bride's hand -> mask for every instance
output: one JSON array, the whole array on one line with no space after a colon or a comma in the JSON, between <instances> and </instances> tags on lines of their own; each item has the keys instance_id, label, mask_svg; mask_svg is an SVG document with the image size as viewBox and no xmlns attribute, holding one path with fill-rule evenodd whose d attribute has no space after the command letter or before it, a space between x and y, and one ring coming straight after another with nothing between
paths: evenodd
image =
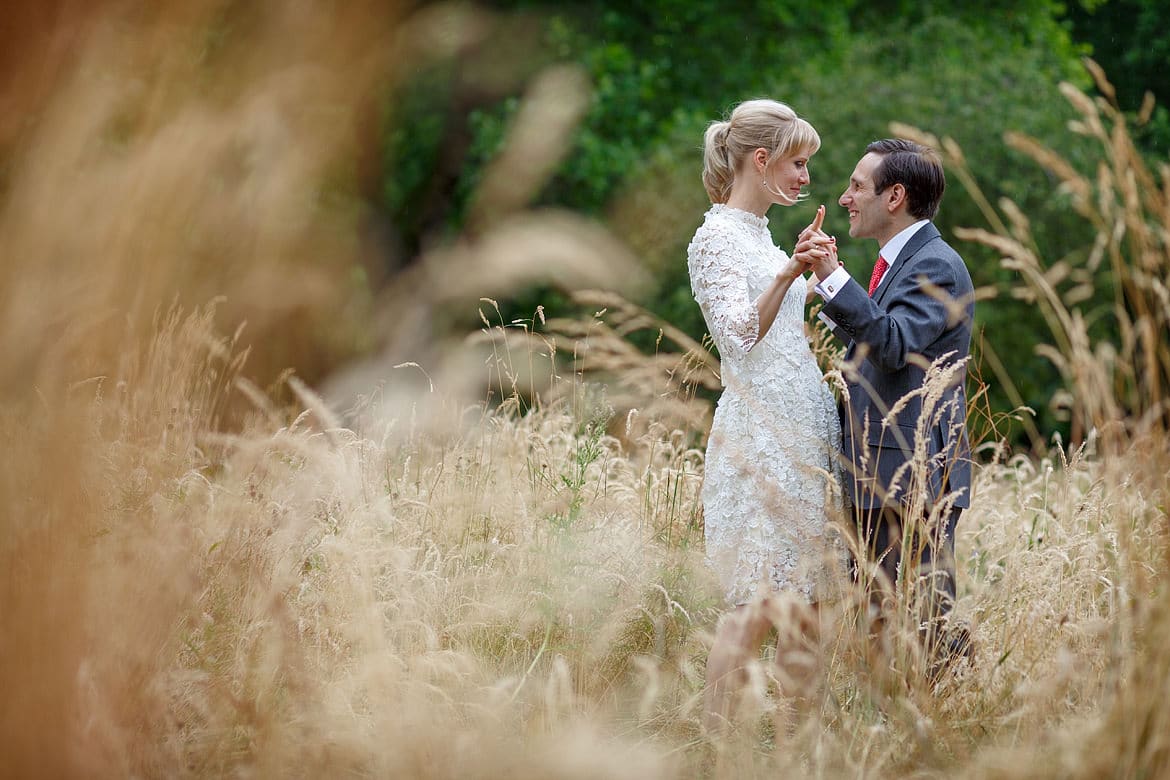
<instances>
[{"instance_id":1,"label":"bride's hand","mask_svg":"<svg viewBox=\"0 0 1170 780\"><path fill-rule=\"evenodd\" d=\"M808 272L809 268L794 257L789 257L785 263L780 268L776 275L778 279L786 279L790 282L794 283L797 279L803 278L803 275Z\"/></svg>"},{"instance_id":2,"label":"bride's hand","mask_svg":"<svg viewBox=\"0 0 1170 780\"><path fill-rule=\"evenodd\" d=\"M823 234L821 230L826 212L825 206L822 203L818 208L813 220L798 236L798 243L814 234Z\"/></svg>"},{"instance_id":3,"label":"bride's hand","mask_svg":"<svg viewBox=\"0 0 1170 780\"><path fill-rule=\"evenodd\" d=\"M813 222L800 233L791 258L801 264L805 270L820 270L829 266L836 267L838 263L835 242L835 238L828 236L821 230L825 214L825 208L822 204L818 209Z\"/></svg>"}]
</instances>

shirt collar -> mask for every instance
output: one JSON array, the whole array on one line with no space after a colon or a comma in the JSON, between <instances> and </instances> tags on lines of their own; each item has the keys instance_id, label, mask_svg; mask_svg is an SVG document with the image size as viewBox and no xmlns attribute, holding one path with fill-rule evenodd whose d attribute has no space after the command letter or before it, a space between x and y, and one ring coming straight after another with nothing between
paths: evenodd
<instances>
[{"instance_id":1,"label":"shirt collar","mask_svg":"<svg viewBox=\"0 0 1170 780\"><path fill-rule=\"evenodd\" d=\"M892 266L897 260L899 255L905 246L921 227L927 224L930 221L924 218L905 228L888 241L880 250L880 256L884 258L888 264Z\"/></svg>"}]
</instances>

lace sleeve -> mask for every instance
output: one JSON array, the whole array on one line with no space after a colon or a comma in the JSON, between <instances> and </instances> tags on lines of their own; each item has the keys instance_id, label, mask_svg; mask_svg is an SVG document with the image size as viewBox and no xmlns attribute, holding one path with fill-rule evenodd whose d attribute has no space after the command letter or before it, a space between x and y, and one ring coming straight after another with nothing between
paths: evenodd
<instances>
[{"instance_id":1,"label":"lace sleeve","mask_svg":"<svg viewBox=\"0 0 1170 780\"><path fill-rule=\"evenodd\" d=\"M742 257L738 257L733 243L726 238L708 233L697 235L688 248L688 264L693 294L701 309L712 336L721 352L731 347L745 353L751 350L758 341L759 327L759 315L755 300L751 299L747 276Z\"/></svg>"}]
</instances>

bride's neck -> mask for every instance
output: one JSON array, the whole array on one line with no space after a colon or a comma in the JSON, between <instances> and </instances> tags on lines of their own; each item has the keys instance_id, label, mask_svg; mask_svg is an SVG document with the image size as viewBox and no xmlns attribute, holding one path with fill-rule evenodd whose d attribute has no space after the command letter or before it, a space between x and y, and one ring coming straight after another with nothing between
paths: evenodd
<instances>
[{"instance_id":1,"label":"bride's neck","mask_svg":"<svg viewBox=\"0 0 1170 780\"><path fill-rule=\"evenodd\" d=\"M757 188L749 187L738 187L734 185L726 203L727 206L755 214L756 216L763 217L772 204L770 199L762 197Z\"/></svg>"}]
</instances>

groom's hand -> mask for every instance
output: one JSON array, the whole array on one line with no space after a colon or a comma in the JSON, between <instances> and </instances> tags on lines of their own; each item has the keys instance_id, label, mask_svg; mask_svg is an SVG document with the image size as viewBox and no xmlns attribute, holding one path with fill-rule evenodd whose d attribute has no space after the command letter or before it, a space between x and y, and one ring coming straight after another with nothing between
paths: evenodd
<instances>
[{"instance_id":1,"label":"groom's hand","mask_svg":"<svg viewBox=\"0 0 1170 780\"><path fill-rule=\"evenodd\" d=\"M837 256L835 243L830 246L830 253L826 256L815 259L813 262L809 263L809 267L815 275L818 281L822 281L840 267L841 263Z\"/></svg>"}]
</instances>

